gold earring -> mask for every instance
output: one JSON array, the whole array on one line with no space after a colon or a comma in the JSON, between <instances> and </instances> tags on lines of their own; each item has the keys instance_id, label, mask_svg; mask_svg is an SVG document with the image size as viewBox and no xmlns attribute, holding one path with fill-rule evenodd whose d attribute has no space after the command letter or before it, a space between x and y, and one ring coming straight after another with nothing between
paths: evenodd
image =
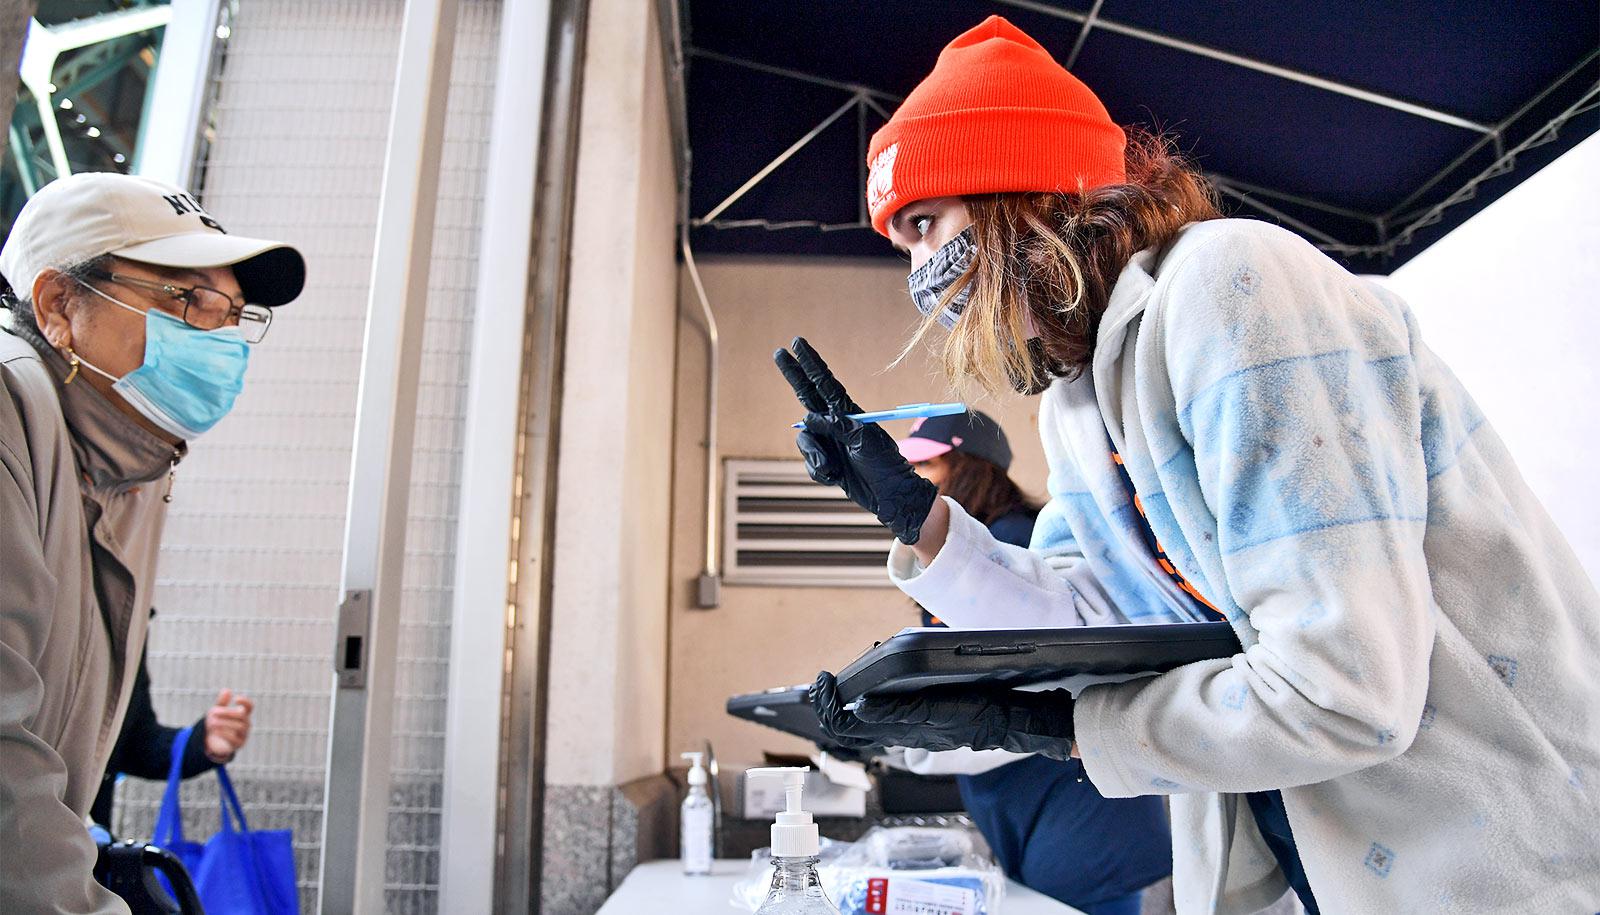
<instances>
[{"instance_id":1,"label":"gold earring","mask_svg":"<svg viewBox=\"0 0 1600 915\"><path fill-rule=\"evenodd\" d=\"M81 362L72 348L68 346L65 347L71 369L63 384L70 385L78 375Z\"/></svg>"}]
</instances>

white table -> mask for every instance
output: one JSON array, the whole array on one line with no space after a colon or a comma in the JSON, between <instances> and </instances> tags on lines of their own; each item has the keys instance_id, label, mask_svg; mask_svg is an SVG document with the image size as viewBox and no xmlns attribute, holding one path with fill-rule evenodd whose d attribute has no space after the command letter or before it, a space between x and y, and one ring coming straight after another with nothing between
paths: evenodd
<instances>
[{"instance_id":1,"label":"white table","mask_svg":"<svg viewBox=\"0 0 1600 915\"><path fill-rule=\"evenodd\" d=\"M598 915L666 915L711 913L716 915L738 911L731 904L733 886L748 872L748 859L724 859L714 862L712 875L691 877L683 875L678 859L643 862L635 868L600 909ZM1009 883L1005 899L999 915L1083 915L1079 911L1013 882Z\"/></svg>"}]
</instances>

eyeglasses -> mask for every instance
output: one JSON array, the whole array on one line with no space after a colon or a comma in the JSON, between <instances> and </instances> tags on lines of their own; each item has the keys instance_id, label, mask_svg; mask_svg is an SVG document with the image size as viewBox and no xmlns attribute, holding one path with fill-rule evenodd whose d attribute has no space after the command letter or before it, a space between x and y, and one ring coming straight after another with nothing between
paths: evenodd
<instances>
[{"instance_id":1,"label":"eyeglasses","mask_svg":"<svg viewBox=\"0 0 1600 915\"><path fill-rule=\"evenodd\" d=\"M271 309L265 306L238 302L235 298L217 289L203 285L181 286L110 272L89 273L91 278L158 292L183 305L178 315L185 324L202 331L215 330L225 326L237 326L247 343L256 344L264 338L272 322L273 314Z\"/></svg>"}]
</instances>

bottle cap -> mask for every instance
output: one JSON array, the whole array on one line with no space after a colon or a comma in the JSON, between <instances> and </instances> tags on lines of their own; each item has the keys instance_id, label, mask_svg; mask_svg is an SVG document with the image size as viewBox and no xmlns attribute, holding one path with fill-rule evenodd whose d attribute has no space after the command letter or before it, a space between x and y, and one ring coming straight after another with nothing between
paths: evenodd
<instances>
[{"instance_id":1,"label":"bottle cap","mask_svg":"<svg viewBox=\"0 0 1600 915\"><path fill-rule=\"evenodd\" d=\"M785 793L786 810L777 814L775 823L771 828L771 844L773 858L818 856L820 849L820 834L811 814L803 809L802 796L808 767L767 767L747 770L746 779L775 777L782 779Z\"/></svg>"},{"instance_id":2,"label":"bottle cap","mask_svg":"<svg viewBox=\"0 0 1600 915\"><path fill-rule=\"evenodd\" d=\"M686 752L681 754L683 758L691 760L691 766L688 776L688 783L692 786L703 786L707 784L707 774L702 764L704 754L700 752Z\"/></svg>"}]
</instances>

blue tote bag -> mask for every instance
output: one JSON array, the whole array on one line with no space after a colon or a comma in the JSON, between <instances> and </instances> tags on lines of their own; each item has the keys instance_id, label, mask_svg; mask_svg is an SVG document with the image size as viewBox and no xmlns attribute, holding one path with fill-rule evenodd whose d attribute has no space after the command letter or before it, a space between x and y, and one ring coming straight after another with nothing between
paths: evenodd
<instances>
[{"instance_id":1,"label":"blue tote bag","mask_svg":"<svg viewBox=\"0 0 1600 915\"><path fill-rule=\"evenodd\" d=\"M291 832L287 830L250 831L244 813L224 767L215 769L221 786L220 830L203 844L186 840L183 831L179 794L182 758L193 727L181 730L173 742L168 781L152 841L176 854L190 873L208 915L299 915L299 905Z\"/></svg>"}]
</instances>

